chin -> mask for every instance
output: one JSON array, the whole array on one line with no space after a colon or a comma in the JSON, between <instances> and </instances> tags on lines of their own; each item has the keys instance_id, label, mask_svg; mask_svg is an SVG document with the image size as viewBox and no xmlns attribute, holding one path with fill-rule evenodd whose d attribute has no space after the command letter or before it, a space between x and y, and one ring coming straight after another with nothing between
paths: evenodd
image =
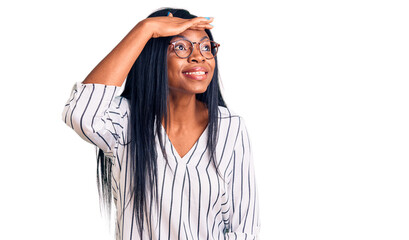
<instances>
[{"instance_id":1,"label":"chin","mask_svg":"<svg viewBox=\"0 0 409 240\"><path fill-rule=\"evenodd\" d=\"M210 82L206 84L207 85L199 88L200 87L198 87L195 92L198 93L202 93L206 92L206 91L208 88L210 84Z\"/></svg>"},{"instance_id":2,"label":"chin","mask_svg":"<svg viewBox=\"0 0 409 240\"><path fill-rule=\"evenodd\" d=\"M195 92L197 94L201 94L207 91L206 90L205 88L204 90Z\"/></svg>"},{"instance_id":3,"label":"chin","mask_svg":"<svg viewBox=\"0 0 409 240\"><path fill-rule=\"evenodd\" d=\"M200 94L204 93L207 89L208 85L205 86L207 87L197 86L193 87L193 86L182 88L178 87L180 88L170 87L169 90L174 93L189 94L187 95L194 94Z\"/></svg>"},{"instance_id":4,"label":"chin","mask_svg":"<svg viewBox=\"0 0 409 240\"><path fill-rule=\"evenodd\" d=\"M208 87L204 88L192 89L192 91L191 92L196 94L200 94L206 92L207 88Z\"/></svg>"}]
</instances>

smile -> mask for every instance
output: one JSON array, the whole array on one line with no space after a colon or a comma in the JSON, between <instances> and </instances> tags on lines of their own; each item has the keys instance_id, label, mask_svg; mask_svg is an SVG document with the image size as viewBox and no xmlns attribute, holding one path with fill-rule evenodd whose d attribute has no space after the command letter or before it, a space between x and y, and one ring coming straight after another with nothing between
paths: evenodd
<instances>
[{"instance_id":1,"label":"smile","mask_svg":"<svg viewBox=\"0 0 409 240\"><path fill-rule=\"evenodd\" d=\"M207 73L203 71L199 71L197 72L185 72L182 74L191 75L203 75Z\"/></svg>"},{"instance_id":2,"label":"smile","mask_svg":"<svg viewBox=\"0 0 409 240\"><path fill-rule=\"evenodd\" d=\"M196 80L200 80L199 81L207 79L207 74L208 76L207 72L203 71L190 71L186 72L183 72L183 75L190 79Z\"/></svg>"}]
</instances>

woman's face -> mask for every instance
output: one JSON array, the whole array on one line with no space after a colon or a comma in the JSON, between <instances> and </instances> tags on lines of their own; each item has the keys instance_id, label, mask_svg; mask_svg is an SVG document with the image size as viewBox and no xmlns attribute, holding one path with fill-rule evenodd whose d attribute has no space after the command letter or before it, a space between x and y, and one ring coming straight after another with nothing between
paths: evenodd
<instances>
[{"instance_id":1,"label":"woman's face","mask_svg":"<svg viewBox=\"0 0 409 240\"><path fill-rule=\"evenodd\" d=\"M182 59L176 55L173 44L170 44L168 50L167 58L168 76L168 84L170 92L176 93L176 92L180 93L195 94L205 92L213 76L215 65L215 58L207 59L201 55L199 48L199 44L194 44L193 52L188 58ZM182 39L186 39L192 42L196 42L198 43L204 40L210 40L207 34L204 30L200 31L196 30L187 30L172 38L171 42Z\"/></svg>"}]
</instances>

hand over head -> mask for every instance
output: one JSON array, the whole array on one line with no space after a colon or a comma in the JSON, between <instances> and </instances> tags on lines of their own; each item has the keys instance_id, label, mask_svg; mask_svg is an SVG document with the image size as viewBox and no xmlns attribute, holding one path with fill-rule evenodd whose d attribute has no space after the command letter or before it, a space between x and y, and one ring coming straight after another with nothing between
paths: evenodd
<instances>
[{"instance_id":1,"label":"hand over head","mask_svg":"<svg viewBox=\"0 0 409 240\"><path fill-rule=\"evenodd\" d=\"M175 17L170 12L168 16L154 17L148 18L142 21L149 27L146 28L151 30L153 38L173 36L183 32L188 29L193 30L200 30L211 29L214 27L210 24L213 20L213 18L198 17L191 19L186 19Z\"/></svg>"}]
</instances>

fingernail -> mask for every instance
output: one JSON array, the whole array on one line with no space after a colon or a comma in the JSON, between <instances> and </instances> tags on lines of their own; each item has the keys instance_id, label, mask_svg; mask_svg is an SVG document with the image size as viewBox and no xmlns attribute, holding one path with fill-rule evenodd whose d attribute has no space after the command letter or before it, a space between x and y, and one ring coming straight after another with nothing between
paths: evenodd
<instances>
[{"instance_id":1,"label":"fingernail","mask_svg":"<svg viewBox=\"0 0 409 240\"><path fill-rule=\"evenodd\" d=\"M167 16L171 15L170 14L170 12L168 10Z\"/></svg>"},{"instance_id":2,"label":"fingernail","mask_svg":"<svg viewBox=\"0 0 409 240\"><path fill-rule=\"evenodd\" d=\"M208 20L210 20L210 17L204 17Z\"/></svg>"}]
</instances>

